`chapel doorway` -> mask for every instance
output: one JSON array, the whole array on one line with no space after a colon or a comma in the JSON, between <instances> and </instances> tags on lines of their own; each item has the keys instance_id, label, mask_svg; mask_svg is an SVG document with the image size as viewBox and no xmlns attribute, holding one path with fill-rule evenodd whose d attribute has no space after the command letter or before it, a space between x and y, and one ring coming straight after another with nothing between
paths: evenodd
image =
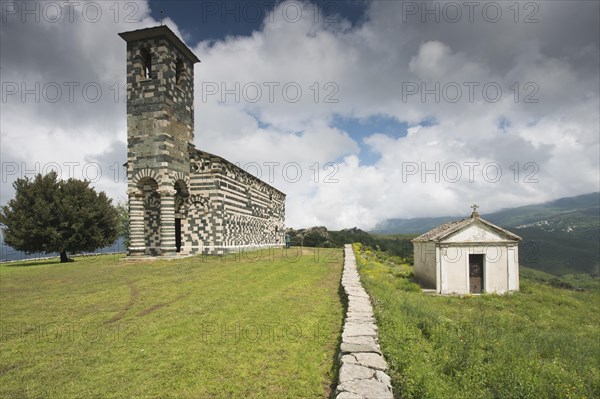
<instances>
[{"instance_id":1,"label":"chapel doorway","mask_svg":"<svg viewBox=\"0 0 600 399\"><path fill-rule=\"evenodd\" d=\"M182 242L181 237L181 218L176 218L175 221L175 234L176 252L180 252L181 250L181 246Z\"/></svg>"},{"instance_id":2,"label":"chapel doorway","mask_svg":"<svg viewBox=\"0 0 600 399\"><path fill-rule=\"evenodd\" d=\"M469 275L470 293L481 293L483 290L483 278L484 254L469 254Z\"/></svg>"}]
</instances>

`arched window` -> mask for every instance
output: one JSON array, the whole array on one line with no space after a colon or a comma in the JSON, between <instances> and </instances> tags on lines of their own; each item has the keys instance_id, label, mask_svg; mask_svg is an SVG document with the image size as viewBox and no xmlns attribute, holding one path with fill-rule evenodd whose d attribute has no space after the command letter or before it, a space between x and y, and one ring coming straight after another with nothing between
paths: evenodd
<instances>
[{"instance_id":1,"label":"arched window","mask_svg":"<svg viewBox=\"0 0 600 399\"><path fill-rule=\"evenodd\" d=\"M175 76L176 84L177 86L181 86L183 82L182 78L184 73L184 66L183 62L179 59L177 59L175 65Z\"/></svg>"},{"instance_id":2,"label":"arched window","mask_svg":"<svg viewBox=\"0 0 600 399\"><path fill-rule=\"evenodd\" d=\"M140 52L141 61L142 67L141 74L143 78L149 79L151 78L152 66L152 61L150 52L147 49L143 48Z\"/></svg>"}]
</instances>

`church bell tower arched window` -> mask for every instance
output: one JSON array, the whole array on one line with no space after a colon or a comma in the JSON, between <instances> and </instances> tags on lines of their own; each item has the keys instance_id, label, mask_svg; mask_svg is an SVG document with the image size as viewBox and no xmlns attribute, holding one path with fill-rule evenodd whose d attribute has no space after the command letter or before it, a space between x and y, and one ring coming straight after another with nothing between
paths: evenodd
<instances>
[{"instance_id":1,"label":"church bell tower arched window","mask_svg":"<svg viewBox=\"0 0 600 399\"><path fill-rule=\"evenodd\" d=\"M152 58L150 53L148 49L144 48L143 47L140 51L141 63L142 67L141 72L141 76L146 79L151 79L152 67Z\"/></svg>"}]
</instances>

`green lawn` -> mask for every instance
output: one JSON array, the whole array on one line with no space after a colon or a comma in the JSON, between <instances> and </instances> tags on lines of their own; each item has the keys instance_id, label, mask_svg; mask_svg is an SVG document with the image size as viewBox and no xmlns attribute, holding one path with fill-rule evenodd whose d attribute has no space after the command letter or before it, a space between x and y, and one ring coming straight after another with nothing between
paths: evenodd
<instances>
[{"instance_id":1,"label":"green lawn","mask_svg":"<svg viewBox=\"0 0 600 399\"><path fill-rule=\"evenodd\" d=\"M600 294L596 280L584 284L572 278L571 283L590 287L582 292L552 286L554 279L529 270L521 278L521 292L507 295L455 296L442 296L423 294L417 285L410 280L412 267L401 264L400 259L355 246L359 271L363 284L373 299L382 350L390 366L390 373L396 396L406 398L600 398ZM551 284L538 281L547 278Z\"/></svg>"},{"instance_id":2,"label":"green lawn","mask_svg":"<svg viewBox=\"0 0 600 399\"><path fill-rule=\"evenodd\" d=\"M266 397L271 398L328 397L337 371L336 354L343 321L343 307L339 291L343 255L339 249L316 250L291 248L287 254L280 249L217 257L196 257L179 260L130 263L110 255L77 259L75 263L61 264L54 261L23 262L0 265L0 398L109 398L113 397L166 398Z\"/></svg>"}]
</instances>

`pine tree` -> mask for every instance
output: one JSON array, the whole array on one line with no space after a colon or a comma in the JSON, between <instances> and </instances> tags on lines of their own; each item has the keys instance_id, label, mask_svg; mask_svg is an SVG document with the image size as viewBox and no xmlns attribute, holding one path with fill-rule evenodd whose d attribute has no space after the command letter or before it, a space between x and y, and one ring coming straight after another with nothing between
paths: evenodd
<instances>
[{"instance_id":1,"label":"pine tree","mask_svg":"<svg viewBox=\"0 0 600 399\"><path fill-rule=\"evenodd\" d=\"M91 251L111 244L116 240L118 233L117 211L113 206L110 199L102 192L98 193L85 181L74 179L64 181L58 180L56 172L51 172L44 176L39 174L33 179L18 179L13 183L16 193L15 198L9 201L7 205L0 208L0 221L3 225L4 240L6 244L18 250L30 253L37 252L60 253L61 262L69 261L67 252Z\"/></svg>"}]
</instances>

